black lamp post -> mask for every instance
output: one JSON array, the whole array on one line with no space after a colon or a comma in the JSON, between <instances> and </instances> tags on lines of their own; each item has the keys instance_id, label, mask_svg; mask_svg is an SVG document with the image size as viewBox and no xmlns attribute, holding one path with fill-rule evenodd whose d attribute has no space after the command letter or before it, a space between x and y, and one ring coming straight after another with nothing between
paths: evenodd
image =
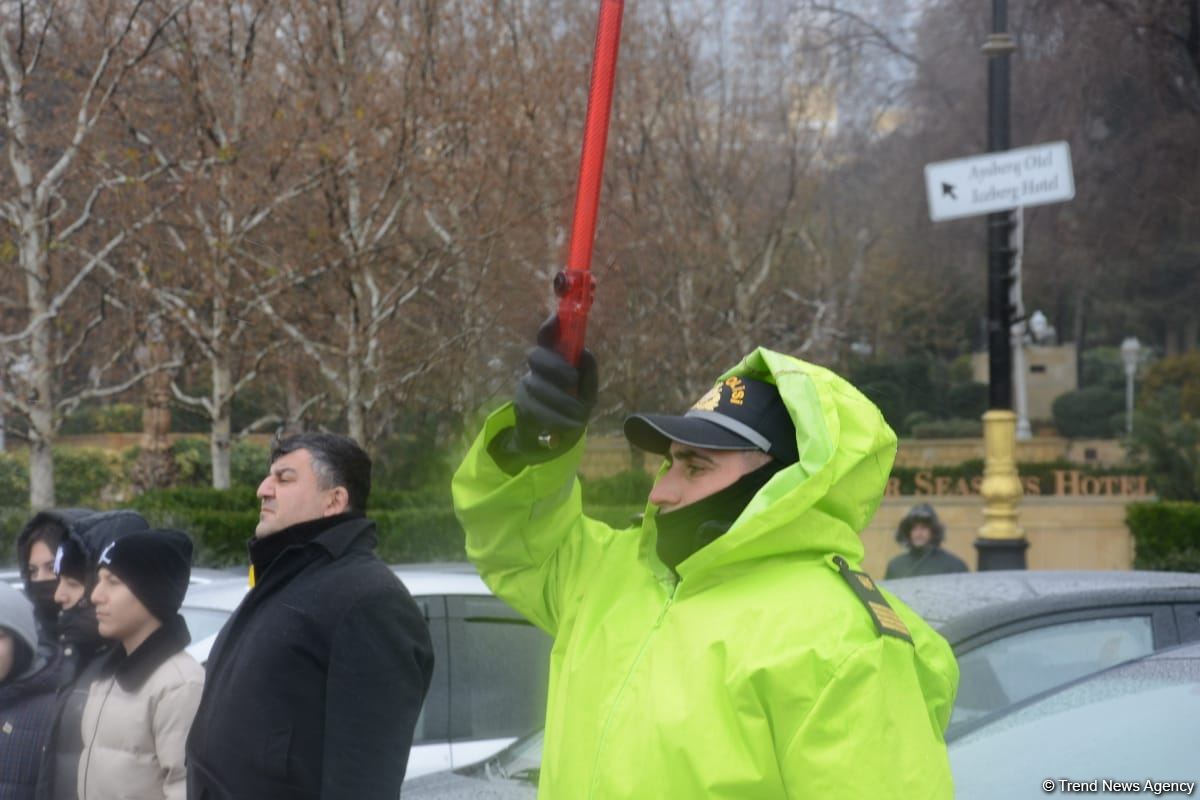
<instances>
[{"instance_id":1,"label":"black lamp post","mask_svg":"<svg viewBox=\"0 0 1200 800\"><path fill-rule=\"evenodd\" d=\"M1012 211L988 214L988 295L989 411L984 419L987 454L983 491L985 498L985 527L975 542L979 570L1026 569L1027 540L1016 526L1016 504L1021 494L1021 486L1015 470L1015 416L1012 412L1012 369L1010 289L1013 251L1011 243ZM988 59L988 148L991 153L1011 149L1009 107L1009 55L1017 49L1014 39L1007 31L1007 0L993 0L992 31L982 49Z\"/></svg>"},{"instance_id":2,"label":"black lamp post","mask_svg":"<svg viewBox=\"0 0 1200 800\"><path fill-rule=\"evenodd\" d=\"M989 354L989 409L1012 409L1012 381L1011 322L1009 289L1011 278L1012 250L1010 240L1012 229L1011 212L994 212L987 216L988 234L988 322ZM1007 31L1007 0L993 0L993 29L982 49L988 60L988 152L1006 151L1011 148L1009 56L1016 48L1014 39Z\"/></svg>"}]
</instances>

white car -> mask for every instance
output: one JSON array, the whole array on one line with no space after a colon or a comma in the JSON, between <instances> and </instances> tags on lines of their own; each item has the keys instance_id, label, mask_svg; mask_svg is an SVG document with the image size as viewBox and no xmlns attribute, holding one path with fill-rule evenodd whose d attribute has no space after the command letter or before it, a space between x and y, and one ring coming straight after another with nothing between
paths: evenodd
<instances>
[{"instance_id":1,"label":"white car","mask_svg":"<svg viewBox=\"0 0 1200 800\"><path fill-rule=\"evenodd\" d=\"M423 611L428 622L435 653L435 667L429 691L416 727L405 779L462 767L489 758L525 734L540 728L544 721L551 639L493 595L470 564L395 565L393 569ZM248 590L247 577L221 578L191 585L181 610L194 640L188 651L203 664L219 631Z\"/></svg>"}]
</instances>

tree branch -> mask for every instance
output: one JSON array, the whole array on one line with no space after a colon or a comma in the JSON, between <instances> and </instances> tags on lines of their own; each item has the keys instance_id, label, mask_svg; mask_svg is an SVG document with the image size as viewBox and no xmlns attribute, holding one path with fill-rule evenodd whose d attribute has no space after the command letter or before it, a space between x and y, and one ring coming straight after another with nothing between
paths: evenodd
<instances>
[{"instance_id":1,"label":"tree branch","mask_svg":"<svg viewBox=\"0 0 1200 800\"><path fill-rule=\"evenodd\" d=\"M184 365L182 361L170 361L141 371L125 381L104 387L96 386L83 390L62 399L56 404L56 411L63 416L69 415L73 411L84 401L112 396L126 391L151 375L168 370L176 369Z\"/></svg>"}]
</instances>

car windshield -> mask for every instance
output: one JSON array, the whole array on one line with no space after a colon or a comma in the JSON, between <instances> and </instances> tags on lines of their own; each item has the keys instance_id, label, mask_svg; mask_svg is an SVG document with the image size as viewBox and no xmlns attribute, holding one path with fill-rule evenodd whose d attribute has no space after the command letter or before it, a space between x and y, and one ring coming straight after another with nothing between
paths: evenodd
<instances>
[{"instance_id":1,"label":"car windshield","mask_svg":"<svg viewBox=\"0 0 1200 800\"><path fill-rule=\"evenodd\" d=\"M949 750L957 796L984 799L1043 794L1043 782L1061 778L1084 782L1108 780L1138 783L1146 793L1145 781L1194 781L1198 778L1196 743L1200 741L1200 659L1158 657L1128 664L1079 682L1017 708L951 740Z\"/></svg>"},{"instance_id":2,"label":"car windshield","mask_svg":"<svg viewBox=\"0 0 1200 800\"><path fill-rule=\"evenodd\" d=\"M1149 654L1154 650L1152 624L1149 616L1123 617L1076 621L1042 627L1006 636L959 655L960 685L952 716L952 728L1055 687L1122 662Z\"/></svg>"}]
</instances>

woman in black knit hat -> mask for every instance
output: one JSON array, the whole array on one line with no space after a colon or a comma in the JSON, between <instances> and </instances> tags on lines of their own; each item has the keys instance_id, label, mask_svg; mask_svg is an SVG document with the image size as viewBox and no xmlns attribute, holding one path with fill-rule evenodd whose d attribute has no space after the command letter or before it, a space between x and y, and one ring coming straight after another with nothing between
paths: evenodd
<instances>
[{"instance_id":1,"label":"woman in black knit hat","mask_svg":"<svg viewBox=\"0 0 1200 800\"><path fill-rule=\"evenodd\" d=\"M185 744L203 689L204 670L185 650L191 638L179 610L188 585L193 543L182 531L148 530L123 537L107 546L100 554L96 587L91 593L100 635L116 644L103 663L101 679L91 685L83 717L84 748L79 763L78 788L80 800L100 800L117 796L184 800L186 795Z\"/></svg>"}]
</instances>

